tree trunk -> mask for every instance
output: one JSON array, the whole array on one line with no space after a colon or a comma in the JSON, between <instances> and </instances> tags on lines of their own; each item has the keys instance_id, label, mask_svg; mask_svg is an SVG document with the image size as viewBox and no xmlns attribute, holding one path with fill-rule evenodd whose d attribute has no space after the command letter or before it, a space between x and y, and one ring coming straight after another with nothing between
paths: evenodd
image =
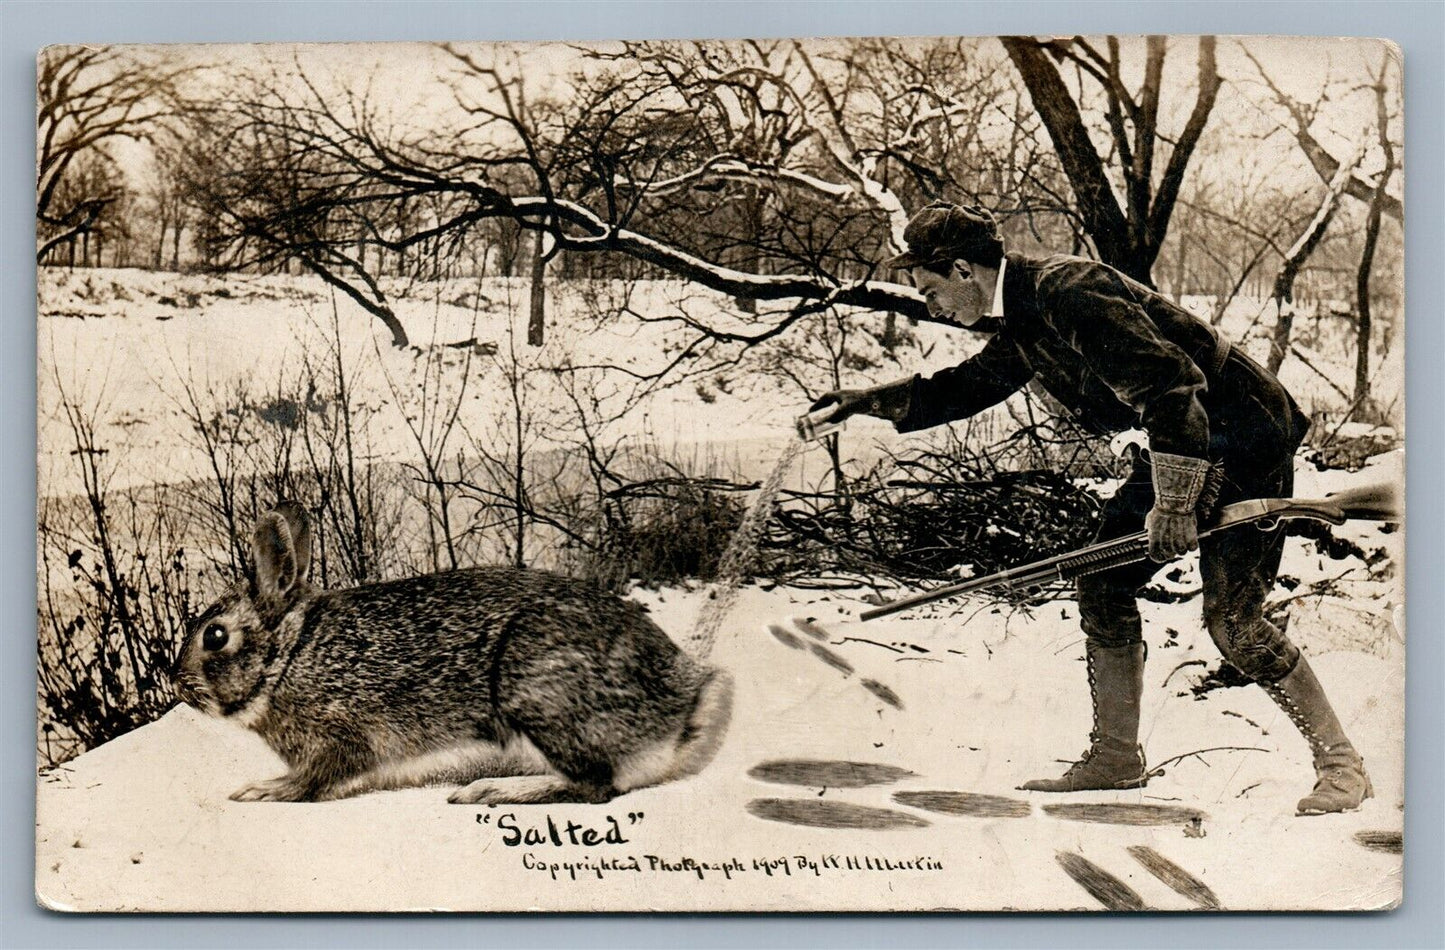
<instances>
[{"instance_id":1,"label":"tree trunk","mask_svg":"<svg viewBox=\"0 0 1445 950\"><path fill-rule=\"evenodd\" d=\"M531 270L530 309L527 339L528 345L536 347L543 345L545 321L545 272L546 260L544 244L545 231L539 229L536 233L535 247Z\"/></svg>"},{"instance_id":2,"label":"tree trunk","mask_svg":"<svg viewBox=\"0 0 1445 950\"><path fill-rule=\"evenodd\" d=\"M1384 158L1384 164L1371 198L1366 224L1365 240L1357 275L1357 352L1353 406L1362 408L1370 397L1369 372L1370 338L1371 334L1370 279L1385 203L1387 183L1394 171L1394 153L1388 137L1388 113L1385 98L1386 89L1384 82L1388 59L1381 69L1379 81L1375 85L1379 142Z\"/></svg>"},{"instance_id":3,"label":"tree trunk","mask_svg":"<svg viewBox=\"0 0 1445 950\"><path fill-rule=\"evenodd\" d=\"M1330 184L1311 222L1286 254L1275 281L1272 295L1276 303L1277 319L1267 363L1270 372L1277 373L1289 348L1294 314L1293 286L1297 275L1321 240L1338 207L1338 199L1355 166L1363 158L1363 142L1349 162L1342 164Z\"/></svg>"},{"instance_id":4,"label":"tree trunk","mask_svg":"<svg viewBox=\"0 0 1445 950\"><path fill-rule=\"evenodd\" d=\"M1372 321L1369 291L1370 277L1380 226L1379 203L1372 203L1366 226L1366 235L1357 274L1356 289L1358 319L1357 326L1357 349L1355 370L1353 406L1362 407L1369 397L1369 362Z\"/></svg>"},{"instance_id":5,"label":"tree trunk","mask_svg":"<svg viewBox=\"0 0 1445 950\"><path fill-rule=\"evenodd\" d=\"M1276 304L1277 317L1267 364L1270 373L1278 372L1289 349L1295 311L1294 286L1297 275L1321 240L1338 207L1338 192L1330 192L1326 196L1311 223L1284 261L1274 283L1272 296Z\"/></svg>"},{"instance_id":6,"label":"tree trunk","mask_svg":"<svg viewBox=\"0 0 1445 950\"><path fill-rule=\"evenodd\" d=\"M1085 227L1092 238L1103 261L1117 267L1128 263L1130 255L1127 241L1128 223L1120 209L1102 165L1075 103L1062 79L1038 42L1029 37L1004 37L1001 41L1024 81L1036 109L1045 125L1074 192ZM1137 277L1137 268L1120 268Z\"/></svg>"},{"instance_id":7,"label":"tree trunk","mask_svg":"<svg viewBox=\"0 0 1445 950\"><path fill-rule=\"evenodd\" d=\"M1109 124L1125 188L1127 211L1121 210L1107 171L1085 125L1079 107L1045 49L1064 50L1059 56L1075 56L1068 44L1042 44L1031 37L1004 37L1001 41L1024 81L1037 112L1045 125L1077 201L1083 224L1101 260L1152 288L1151 270L1161 250L1187 166L1214 106L1221 81L1216 68L1215 39L1211 35L1199 37L1197 97L1156 187L1153 180L1154 153L1165 44L1164 37L1149 37L1144 80L1136 106L1123 88L1118 73L1118 44L1111 36L1109 44L1111 75L1100 77L1109 105Z\"/></svg>"},{"instance_id":8,"label":"tree trunk","mask_svg":"<svg viewBox=\"0 0 1445 950\"><path fill-rule=\"evenodd\" d=\"M743 187L742 215L746 232L743 238L745 242L739 263L740 269L753 275L761 272L761 259L760 244L763 226L762 215L763 202L757 188L752 183ZM743 313L754 315L758 313L758 303L756 298L746 296L734 297L735 304Z\"/></svg>"},{"instance_id":9,"label":"tree trunk","mask_svg":"<svg viewBox=\"0 0 1445 950\"><path fill-rule=\"evenodd\" d=\"M521 368L514 359L511 366L515 448L512 473L515 511L517 520L513 561L515 568L525 568L527 497L525 486L525 438L526 430L521 390Z\"/></svg>"}]
</instances>

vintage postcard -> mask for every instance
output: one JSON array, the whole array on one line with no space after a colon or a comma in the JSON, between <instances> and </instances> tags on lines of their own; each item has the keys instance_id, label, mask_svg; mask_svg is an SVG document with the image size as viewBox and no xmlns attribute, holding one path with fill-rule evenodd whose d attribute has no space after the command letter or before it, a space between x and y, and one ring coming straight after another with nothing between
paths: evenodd
<instances>
[{"instance_id":1,"label":"vintage postcard","mask_svg":"<svg viewBox=\"0 0 1445 950\"><path fill-rule=\"evenodd\" d=\"M1270 37L1024 36L608 43L46 47L37 64L38 467L36 897L53 911L722 911L1387 910L1401 901L1404 749L1403 89L1399 49L1381 40Z\"/></svg>"}]
</instances>

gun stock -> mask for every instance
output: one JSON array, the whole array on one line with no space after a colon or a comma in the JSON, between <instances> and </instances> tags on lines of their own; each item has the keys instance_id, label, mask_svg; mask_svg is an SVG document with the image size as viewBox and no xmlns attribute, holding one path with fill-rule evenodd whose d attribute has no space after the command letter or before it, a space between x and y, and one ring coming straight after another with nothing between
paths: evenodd
<instances>
[{"instance_id":1,"label":"gun stock","mask_svg":"<svg viewBox=\"0 0 1445 950\"><path fill-rule=\"evenodd\" d=\"M978 591L1000 588L1025 589L1054 581L1063 581L1147 558L1147 532L1137 532L1070 552L984 576L913 594L859 613L860 619L866 621L917 606ZM1328 494L1322 499L1253 499L1224 506L1210 525L1199 530L1202 537L1245 524L1255 524L1269 531L1281 520L1307 518L1339 525L1348 520L1399 522L1403 517L1398 490L1393 483L1380 483Z\"/></svg>"}]
</instances>

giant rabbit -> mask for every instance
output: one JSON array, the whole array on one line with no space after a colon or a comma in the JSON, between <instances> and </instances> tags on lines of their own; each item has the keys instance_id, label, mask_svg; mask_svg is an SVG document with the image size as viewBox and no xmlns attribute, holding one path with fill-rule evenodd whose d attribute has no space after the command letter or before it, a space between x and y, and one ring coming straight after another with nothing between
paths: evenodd
<instances>
[{"instance_id":1,"label":"giant rabbit","mask_svg":"<svg viewBox=\"0 0 1445 950\"><path fill-rule=\"evenodd\" d=\"M493 568L459 570L338 590L321 590L306 582L311 546L308 519L301 506L285 502L259 519L253 533L254 576L226 593L193 623L172 671L179 696L188 704L256 731L288 764L287 775L245 786L230 796L239 801L320 801L376 790L436 784L459 785L449 800L458 803L604 802L624 792L694 774L706 766L721 745L731 715L732 683L727 673L689 658L646 614L642 607L584 582L537 570Z\"/></svg>"}]
</instances>

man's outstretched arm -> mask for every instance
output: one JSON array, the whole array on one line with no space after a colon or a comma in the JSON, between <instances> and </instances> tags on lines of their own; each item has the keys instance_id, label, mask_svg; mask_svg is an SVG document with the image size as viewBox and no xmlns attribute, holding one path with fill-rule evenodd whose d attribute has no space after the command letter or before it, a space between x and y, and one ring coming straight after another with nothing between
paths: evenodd
<instances>
[{"instance_id":1,"label":"man's outstretched arm","mask_svg":"<svg viewBox=\"0 0 1445 950\"><path fill-rule=\"evenodd\" d=\"M809 407L814 411L833 405L840 406L828 421L839 422L858 413L892 421L899 432L910 432L969 417L1003 400L1023 386L1033 374L1011 342L995 336L978 354L960 364L925 378L917 375L867 389L840 389L824 394Z\"/></svg>"},{"instance_id":2,"label":"man's outstretched arm","mask_svg":"<svg viewBox=\"0 0 1445 950\"><path fill-rule=\"evenodd\" d=\"M1031 379L1033 372L1010 339L996 334L978 354L958 365L940 371L929 377L916 376L910 381L908 411L895 423L898 432L911 432L970 417L1001 402L1020 389Z\"/></svg>"}]
</instances>

